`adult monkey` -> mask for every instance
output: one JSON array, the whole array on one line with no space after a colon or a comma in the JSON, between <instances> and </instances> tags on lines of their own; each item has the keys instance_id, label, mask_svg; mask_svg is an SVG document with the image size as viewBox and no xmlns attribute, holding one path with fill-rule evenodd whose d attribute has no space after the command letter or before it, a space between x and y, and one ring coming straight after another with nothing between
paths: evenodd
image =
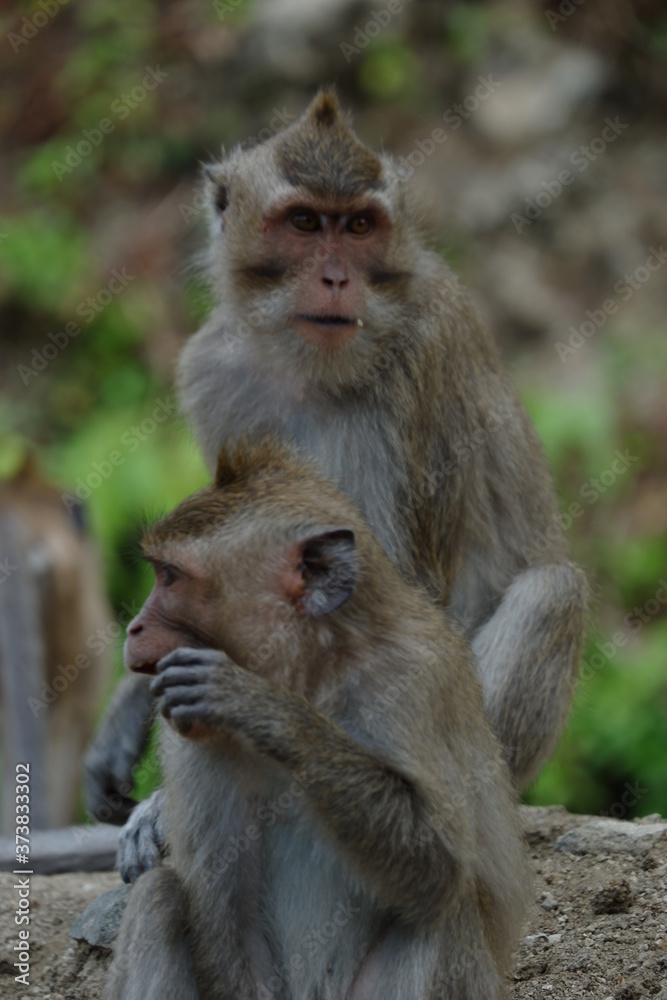
<instances>
[{"instance_id":1,"label":"adult monkey","mask_svg":"<svg viewBox=\"0 0 667 1000\"><path fill-rule=\"evenodd\" d=\"M182 404L211 468L222 442L261 437L268 429L291 441L358 503L382 545L407 580L419 580L459 625L475 651L488 716L505 750L517 789L526 787L555 748L571 700L584 631L587 586L582 573L569 562L553 486L539 439L500 363L497 352L449 268L427 247L400 172L389 156L374 154L353 133L331 90L317 94L302 118L262 145L233 153L206 171L212 226L208 270L219 304L182 353L179 379ZM156 859L159 798L142 807L123 836L120 868L128 878ZM98 744L96 767L88 770L92 796L109 785L123 713Z\"/></svg>"}]
</instances>

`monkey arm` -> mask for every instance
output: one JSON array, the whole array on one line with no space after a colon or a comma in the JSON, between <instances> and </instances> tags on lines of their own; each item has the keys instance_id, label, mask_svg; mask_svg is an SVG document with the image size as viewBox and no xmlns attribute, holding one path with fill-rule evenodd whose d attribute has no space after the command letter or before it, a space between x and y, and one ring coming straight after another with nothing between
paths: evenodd
<instances>
[{"instance_id":1,"label":"monkey arm","mask_svg":"<svg viewBox=\"0 0 667 1000\"><path fill-rule=\"evenodd\" d=\"M84 782L86 806L95 819L120 825L125 822L136 804L130 796L133 786L133 770L146 748L153 718L154 705L145 675L132 675L124 678L118 686L112 702L94 739L86 754L84 762Z\"/></svg>"},{"instance_id":2,"label":"monkey arm","mask_svg":"<svg viewBox=\"0 0 667 1000\"><path fill-rule=\"evenodd\" d=\"M385 904L411 923L434 923L465 888L471 873L470 860L459 846L470 842L464 811L446 808L453 798L452 791L403 772L397 766L361 745L303 698L236 665L222 651L181 648L161 660L151 690L158 699L159 710L183 736L211 735L218 729L231 728L248 740L259 753L269 755L297 775L313 806L341 848L362 875L366 875Z\"/></svg>"}]
</instances>

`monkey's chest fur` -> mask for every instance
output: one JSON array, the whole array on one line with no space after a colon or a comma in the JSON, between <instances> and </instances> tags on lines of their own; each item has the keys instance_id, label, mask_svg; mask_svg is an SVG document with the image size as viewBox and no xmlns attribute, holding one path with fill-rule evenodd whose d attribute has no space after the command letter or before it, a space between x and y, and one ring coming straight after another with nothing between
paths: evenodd
<instances>
[{"instance_id":1,"label":"monkey's chest fur","mask_svg":"<svg viewBox=\"0 0 667 1000\"><path fill-rule=\"evenodd\" d=\"M408 479L408 474L395 428L387 423L380 426L376 412L362 401L356 401L348 410L332 416L331 411L323 412L317 404L293 410L285 424L285 432L305 457L315 461L323 474L333 479L340 488L357 503L387 554L397 566L401 566L410 547L406 520L397 516L397 502Z\"/></svg>"},{"instance_id":2,"label":"monkey's chest fur","mask_svg":"<svg viewBox=\"0 0 667 1000\"><path fill-rule=\"evenodd\" d=\"M390 417L376 403L372 391L336 398L290 378L286 371L279 379L274 372L265 372L241 344L220 348L218 331L204 330L192 338L182 369L182 405L194 427L208 465L214 470L221 445L227 446L243 438L258 440L270 433L292 442L304 457L317 465L322 474L332 479L360 507L387 554L399 568L410 571L406 559L411 547L408 522L399 513L402 504L407 504L406 484L410 481L403 440L403 423L398 412Z\"/></svg>"},{"instance_id":3,"label":"monkey's chest fur","mask_svg":"<svg viewBox=\"0 0 667 1000\"><path fill-rule=\"evenodd\" d=\"M313 813L308 808L304 791L286 771L250 753L231 740L225 754L219 748L179 739L177 747L167 735L168 751L165 761L168 837L173 865L183 880L188 908L187 917L202 995L212 999L230 995L219 983L229 984L234 970L217 966L215 955L236 954L241 975L256 987L249 997L271 996L275 1000L338 1000L351 994L354 976L382 935L384 920L342 858L338 857ZM207 831L202 838L194 831Z\"/></svg>"}]
</instances>

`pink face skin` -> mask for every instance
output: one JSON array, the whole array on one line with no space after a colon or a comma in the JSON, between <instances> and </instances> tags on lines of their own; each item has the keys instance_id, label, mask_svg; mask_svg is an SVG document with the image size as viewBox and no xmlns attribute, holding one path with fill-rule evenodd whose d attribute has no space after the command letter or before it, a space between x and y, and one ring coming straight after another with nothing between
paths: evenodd
<instances>
[{"instance_id":1,"label":"pink face skin","mask_svg":"<svg viewBox=\"0 0 667 1000\"><path fill-rule=\"evenodd\" d=\"M240 665L245 664L249 652L240 640L238 625L238 609L234 604L233 595L224 596L214 576L197 555L186 546L176 544L165 547L144 547L144 554L153 567L155 574L154 587L139 613L128 625L124 653L125 667L131 671L156 675L156 664L168 654L181 647L220 650ZM301 546L295 543L285 549L285 561L277 577L270 576L265 585L274 589L278 600L287 600L300 613L304 589ZM253 619L253 635L257 637L261 621Z\"/></svg>"},{"instance_id":2,"label":"pink face skin","mask_svg":"<svg viewBox=\"0 0 667 1000\"><path fill-rule=\"evenodd\" d=\"M270 254L285 260L287 269L294 273L297 284L295 296L299 311L292 317L294 329L304 341L326 351L336 351L353 341L362 327L366 304L365 288L368 270L381 262L389 223L380 208L368 208L340 213L324 205L296 205L292 204L275 212L262 227L264 245Z\"/></svg>"},{"instance_id":3,"label":"pink face skin","mask_svg":"<svg viewBox=\"0 0 667 1000\"><path fill-rule=\"evenodd\" d=\"M124 653L125 667L135 672L155 674L157 662L175 649L186 646L220 648L214 633L215 617L215 603L212 599L209 582L196 572L194 568L188 569L185 558L175 562L152 561L156 577L154 588L139 613L128 625Z\"/></svg>"}]
</instances>

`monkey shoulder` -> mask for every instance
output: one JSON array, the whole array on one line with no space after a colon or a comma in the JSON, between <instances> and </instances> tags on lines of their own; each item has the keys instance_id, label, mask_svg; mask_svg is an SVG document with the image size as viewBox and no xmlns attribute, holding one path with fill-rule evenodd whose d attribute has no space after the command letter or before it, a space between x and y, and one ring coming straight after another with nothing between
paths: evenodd
<instances>
[{"instance_id":1,"label":"monkey shoulder","mask_svg":"<svg viewBox=\"0 0 667 1000\"><path fill-rule=\"evenodd\" d=\"M484 724L482 695L468 644L446 614L423 602L422 613L413 616L412 627L391 638L385 647L379 646L372 660L367 661L348 678L345 695L336 721L360 742L383 749L390 754L402 745L410 751L415 742L421 742L426 727L434 744L448 742L447 727L458 729L462 718L473 717L473 727Z\"/></svg>"},{"instance_id":2,"label":"monkey shoulder","mask_svg":"<svg viewBox=\"0 0 667 1000\"><path fill-rule=\"evenodd\" d=\"M246 339L236 336L229 322L216 313L186 344L180 359L177 376L177 384L180 406L191 424L209 467L214 468L222 442L248 435L256 438L282 427L285 409L285 386L263 370Z\"/></svg>"}]
</instances>

